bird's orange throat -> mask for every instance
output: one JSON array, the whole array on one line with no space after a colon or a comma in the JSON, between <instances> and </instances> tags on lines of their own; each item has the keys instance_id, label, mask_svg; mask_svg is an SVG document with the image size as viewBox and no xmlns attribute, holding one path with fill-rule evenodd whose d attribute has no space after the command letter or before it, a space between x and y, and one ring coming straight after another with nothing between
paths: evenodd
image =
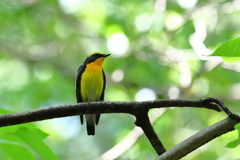
<instances>
[{"instance_id":1,"label":"bird's orange throat","mask_svg":"<svg viewBox=\"0 0 240 160\"><path fill-rule=\"evenodd\" d=\"M102 72L102 67L105 57L102 57L98 59L97 60L86 65L86 71L89 72Z\"/></svg>"}]
</instances>

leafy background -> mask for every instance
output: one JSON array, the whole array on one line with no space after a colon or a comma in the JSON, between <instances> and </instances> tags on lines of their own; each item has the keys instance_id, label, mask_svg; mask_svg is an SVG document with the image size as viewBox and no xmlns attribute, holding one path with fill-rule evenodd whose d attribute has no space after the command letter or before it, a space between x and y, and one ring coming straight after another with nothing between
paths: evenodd
<instances>
[{"instance_id":1,"label":"leafy background","mask_svg":"<svg viewBox=\"0 0 240 160\"><path fill-rule=\"evenodd\" d=\"M0 9L0 99L1 114L11 112L17 112L56 105L76 103L74 86L77 68L82 64L87 55L96 51L113 54L105 60L104 67L107 79L107 86L105 96L105 101L133 101L176 98L189 99L195 99L207 97L215 97L221 99L234 113L239 113L240 85L239 81L240 63L234 63L228 64L219 57L208 57L217 47L226 41L240 36L239 30L240 22L239 16L240 10L240 0L217 0L194 0L190 1L184 0L151 0L147 1L137 0L132 1L122 0L101 1L93 0L17 0L0 0ZM85 159L95 159L120 142L134 127L134 120L132 116L121 114L102 115L95 137L86 136L85 125L81 126L77 116L43 121L34 123L0 128L0 159L17 159L57 159L66 160ZM172 147L200 130L225 118L225 114L203 109L177 108L161 111L153 126L167 149ZM227 143L237 138L238 133L234 131L214 140L188 155L182 160L222 159L240 159L239 148L231 149L224 147ZM140 136L131 148L122 154L118 159L153 159L157 156L145 136Z\"/></svg>"}]
</instances>

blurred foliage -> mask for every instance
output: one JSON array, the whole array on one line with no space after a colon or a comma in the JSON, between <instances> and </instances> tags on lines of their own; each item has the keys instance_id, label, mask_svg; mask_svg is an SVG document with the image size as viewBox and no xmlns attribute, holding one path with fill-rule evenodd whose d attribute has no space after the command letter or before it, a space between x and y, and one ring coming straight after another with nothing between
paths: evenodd
<instances>
[{"instance_id":1,"label":"blurred foliage","mask_svg":"<svg viewBox=\"0 0 240 160\"><path fill-rule=\"evenodd\" d=\"M172 0L129 1L123 0L100 1L94 0L0 0L0 91L0 108L16 112L55 105L76 103L75 94L75 80L77 68L82 64L87 55L96 51L113 54L105 60L104 67L107 79L107 86L105 96L105 101L127 101L178 98L187 99L195 99L207 97L215 97L221 99L234 113L239 113L240 87L239 79L240 63L226 63L219 57L208 57L212 52L225 41L239 37L239 30L240 22L239 15L240 9L239 0L202 1ZM59 159L82 159L86 160L96 158L121 141L134 127L134 119L130 115L116 114L102 115L94 137L87 136L85 126L81 126L78 117L69 117L43 121L35 123L41 130L49 134L45 141ZM202 109L182 108L167 110L155 121L153 125L166 148L170 148L202 129L225 118L225 114ZM237 130L222 136L207 144L182 159L186 160L220 159L240 159L238 148L233 149L225 148L226 144L236 138ZM157 156L145 136L141 136L133 146L117 159L153 159ZM16 149L16 144L6 143L1 136L1 147L0 154L5 156L4 148L11 148L10 153ZM19 150L27 150L22 143L17 146ZM26 154L31 158L31 152ZM40 155L36 159L43 159Z\"/></svg>"}]
</instances>

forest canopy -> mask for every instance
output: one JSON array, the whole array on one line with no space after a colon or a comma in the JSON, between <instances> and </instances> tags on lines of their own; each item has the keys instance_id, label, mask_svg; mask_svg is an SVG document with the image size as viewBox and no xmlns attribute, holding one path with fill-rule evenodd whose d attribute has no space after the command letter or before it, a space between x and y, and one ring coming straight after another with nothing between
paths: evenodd
<instances>
[{"instance_id":1,"label":"forest canopy","mask_svg":"<svg viewBox=\"0 0 240 160\"><path fill-rule=\"evenodd\" d=\"M240 62L227 63L220 57L209 56L222 44L226 41L240 37L239 29L240 23L239 15L240 9L239 0L230 1L226 0L219 1L155 0L144 1L138 0L133 1L121 0L102 1L92 0L49 0L0 0L0 7L0 100L0 114L24 111L58 105L77 103L75 92L75 81L78 68L89 54L96 52L111 54L103 64L107 82L105 94L105 101L138 101L164 99L197 99L209 97L221 99L232 112L239 113L240 87ZM133 136L135 140L128 150L121 154L117 159L155 159L157 155L148 140L134 124L134 117L126 114L103 114L94 137L87 136L85 125L81 125L78 116L66 117L7 127L0 128L1 137L0 150L0 157L15 159L9 153L16 151L26 153L22 158L37 159L96 159L120 142L130 133L137 133ZM153 122L153 127L167 149L169 149L195 133L225 118L225 114L204 109L182 108L173 108L171 109L155 109L150 111L149 115ZM237 138L237 131L225 134L186 156L183 160L222 159L240 159L238 148L230 149L225 147L227 143ZM38 138L32 140L40 143L40 147L26 140L25 133L34 132ZM43 147L48 155L41 154ZM12 133L13 137L5 133ZM29 133L28 137L34 136Z\"/></svg>"}]
</instances>

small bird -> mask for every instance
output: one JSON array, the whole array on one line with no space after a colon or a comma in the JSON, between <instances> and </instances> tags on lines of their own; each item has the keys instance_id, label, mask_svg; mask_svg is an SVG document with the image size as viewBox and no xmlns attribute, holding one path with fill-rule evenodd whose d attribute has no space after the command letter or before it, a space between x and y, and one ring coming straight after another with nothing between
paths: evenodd
<instances>
[{"instance_id":1,"label":"small bird","mask_svg":"<svg viewBox=\"0 0 240 160\"><path fill-rule=\"evenodd\" d=\"M99 101L103 101L104 99L104 94L106 83L105 73L104 72L102 66L105 58L109 56L111 54L104 54L97 52L95 52L91 54L85 59L84 64L79 67L77 75L76 83L76 93L77 103L82 102ZM94 135L95 133L95 124L97 125L99 121L100 115L101 114L86 114L85 116L87 124L87 134L90 135ZM80 115L80 119L82 125L83 123L83 115Z\"/></svg>"}]
</instances>

